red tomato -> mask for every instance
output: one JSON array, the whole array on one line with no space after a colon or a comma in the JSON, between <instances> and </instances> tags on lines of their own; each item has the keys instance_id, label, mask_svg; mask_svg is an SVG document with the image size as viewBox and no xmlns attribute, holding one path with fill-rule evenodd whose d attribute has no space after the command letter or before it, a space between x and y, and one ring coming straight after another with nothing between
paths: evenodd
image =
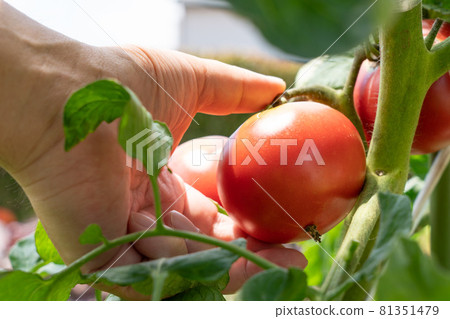
<instances>
[{"instance_id":1,"label":"red tomato","mask_svg":"<svg viewBox=\"0 0 450 319\"><path fill-rule=\"evenodd\" d=\"M428 91L423 104L412 148L412 154L420 154L431 153L450 145L450 72L447 72L433 84ZM363 63L359 72L354 91L354 97L355 107L363 124L367 141L371 140L375 119L377 107L379 89L380 71L377 64L366 60ZM450 36L450 24L445 21L435 40L439 42ZM422 22L424 37L428 34L433 23L433 20L425 20Z\"/></svg>"},{"instance_id":2,"label":"red tomato","mask_svg":"<svg viewBox=\"0 0 450 319\"><path fill-rule=\"evenodd\" d=\"M287 104L256 114L246 121L230 138L224 148L218 170L218 182L219 194L223 204L229 214L242 229L250 235L262 241L274 243L282 243L310 239L303 229L315 224L319 233L323 234L339 223L353 207L363 185L365 177L365 153L361 139L355 127L343 114L325 105L313 102L296 102Z\"/></svg>"},{"instance_id":3,"label":"red tomato","mask_svg":"<svg viewBox=\"0 0 450 319\"><path fill-rule=\"evenodd\" d=\"M0 207L0 222L2 222L6 224L13 222L17 220L13 212L9 209L4 207Z\"/></svg>"},{"instance_id":4,"label":"red tomato","mask_svg":"<svg viewBox=\"0 0 450 319\"><path fill-rule=\"evenodd\" d=\"M187 184L191 185L208 197L220 203L217 188L217 166L222 149L228 138L223 136L207 136L185 142L176 148L169 161L168 167L183 179Z\"/></svg>"}]
</instances>

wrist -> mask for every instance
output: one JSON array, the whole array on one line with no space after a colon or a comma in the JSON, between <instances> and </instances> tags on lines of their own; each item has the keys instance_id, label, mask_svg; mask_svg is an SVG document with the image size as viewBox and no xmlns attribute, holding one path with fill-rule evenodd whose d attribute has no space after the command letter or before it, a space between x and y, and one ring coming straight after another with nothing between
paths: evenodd
<instances>
[{"instance_id":1,"label":"wrist","mask_svg":"<svg viewBox=\"0 0 450 319\"><path fill-rule=\"evenodd\" d=\"M0 2L0 84L0 118L2 122L0 129L0 164L13 174L29 166L40 157L47 150L63 138L62 123L62 108L67 98L74 89L80 87L83 83L83 78L79 70L83 67L84 75L96 76L97 69L81 65L81 61L88 61L93 48L70 39L41 25L22 14L4 2Z\"/></svg>"}]
</instances>

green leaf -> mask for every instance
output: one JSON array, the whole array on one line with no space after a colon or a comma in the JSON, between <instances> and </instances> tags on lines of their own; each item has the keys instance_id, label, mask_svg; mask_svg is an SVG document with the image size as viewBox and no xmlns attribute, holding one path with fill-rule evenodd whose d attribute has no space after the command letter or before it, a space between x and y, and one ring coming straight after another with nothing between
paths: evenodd
<instances>
[{"instance_id":1,"label":"green leaf","mask_svg":"<svg viewBox=\"0 0 450 319\"><path fill-rule=\"evenodd\" d=\"M71 289L78 283L80 276L78 272L73 272L63 276L55 276L49 279L44 279L37 274L34 274L21 271L0 272L0 301L61 301L69 299Z\"/></svg>"},{"instance_id":2,"label":"green leaf","mask_svg":"<svg viewBox=\"0 0 450 319\"><path fill-rule=\"evenodd\" d=\"M425 10L424 18L433 19L440 18L448 22L450 22L450 1L446 0L423 0L422 5Z\"/></svg>"},{"instance_id":3,"label":"green leaf","mask_svg":"<svg viewBox=\"0 0 450 319\"><path fill-rule=\"evenodd\" d=\"M113 80L100 80L90 84L83 88L73 93L66 104L63 117L65 137L66 137L65 146L66 152L86 138L88 134L94 132L99 125L104 121L110 123L122 115L125 107L131 100L130 92L121 85Z\"/></svg>"},{"instance_id":4,"label":"green leaf","mask_svg":"<svg viewBox=\"0 0 450 319\"><path fill-rule=\"evenodd\" d=\"M424 180L429 170L430 166L430 158L429 154L424 154L426 155L414 155L410 156L410 172L421 179Z\"/></svg>"},{"instance_id":5,"label":"green leaf","mask_svg":"<svg viewBox=\"0 0 450 319\"><path fill-rule=\"evenodd\" d=\"M35 238L34 233L20 240L11 248L9 257L13 270L20 270L28 272L44 262L41 257L37 252L35 242Z\"/></svg>"},{"instance_id":6,"label":"green leaf","mask_svg":"<svg viewBox=\"0 0 450 319\"><path fill-rule=\"evenodd\" d=\"M375 1L370 0L286 0L282 1L274 0L227 0L237 12L250 19L258 28L266 39L275 46L290 54L302 57L316 57L321 55L329 49L328 53L342 53L354 47L368 36L374 25L375 16L378 12L377 7L380 3L367 10Z\"/></svg>"},{"instance_id":7,"label":"green leaf","mask_svg":"<svg viewBox=\"0 0 450 319\"><path fill-rule=\"evenodd\" d=\"M331 299L336 295L343 292L352 286L355 280L359 282L363 280L373 280L378 275L377 268L387 260L393 248L400 237L408 235L412 227L411 204L409 198L404 195L398 195L391 193L378 193L378 198L380 206L380 224L376 242L368 258L362 266L360 270L340 286L326 295L326 299Z\"/></svg>"},{"instance_id":8,"label":"green leaf","mask_svg":"<svg viewBox=\"0 0 450 319\"><path fill-rule=\"evenodd\" d=\"M306 296L306 290L307 286L305 273L300 269L296 268L282 269L284 268L273 268L257 274L248 280L244 285L238 294L237 298L240 300L249 301L296 301L303 300Z\"/></svg>"},{"instance_id":9,"label":"green leaf","mask_svg":"<svg viewBox=\"0 0 450 319\"><path fill-rule=\"evenodd\" d=\"M107 239L103 236L102 231L99 225L95 224L90 224L84 231L80 237L78 241L82 244L96 244L104 242L107 242Z\"/></svg>"},{"instance_id":10,"label":"green leaf","mask_svg":"<svg viewBox=\"0 0 450 319\"><path fill-rule=\"evenodd\" d=\"M161 297L163 298L177 294L188 289L193 288L201 284L223 289L228 278L228 272L233 262L237 260L239 256L226 250L217 248L186 255L179 256L167 259L161 259L137 264L111 268L106 271L100 271L86 276L85 281L90 282L98 281L98 282L110 285L132 286L137 291L149 295L153 293L154 279L154 275L159 272L164 274L164 286L161 292ZM238 239L232 243L241 247L245 247L245 239Z\"/></svg>"},{"instance_id":11,"label":"green leaf","mask_svg":"<svg viewBox=\"0 0 450 319\"><path fill-rule=\"evenodd\" d=\"M194 287L172 297L165 299L167 301L226 301L219 289L202 285L199 286Z\"/></svg>"},{"instance_id":12,"label":"green leaf","mask_svg":"<svg viewBox=\"0 0 450 319\"><path fill-rule=\"evenodd\" d=\"M343 89L350 72L354 58L350 55L325 55L312 60L302 66L297 74L295 85L296 88L305 88L318 85L330 87L334 89Z\"/></svg>"},{"instance_id":13,"label":"green leaf","mask_svg":"<svg viewBox=\"0 0 450 319\"><path fill-rule=\"evenodd\" d=\"M40 221L39 221L36 227L35 236L36 248L38 253L44 261L48 263L52 262L58 264L64 264L64 263L55 247L49 238L47 234Z\"/></svg>"},{"instance_id":14,"label":"green leaf","mask_svg":"<svg viewBox=\"0 0 450 319\"><path fill-rule=\"evenodd\" d=\"M131 90L112 80L100 80L90 84L74 93L69 99L65 107L64 114L65 149L67 151L86 138L88 134L93 132L104 121L109 124L116 119L121 118L119 126L119 143L129 156L138 160L137 169L141 171L145 167L149 175L156 176L159 172L160 168L167 164L168 159L173 143L172 135L166 125L157 121L153 121L150 114Z\"/></svg>"},{"instance_id":15,"label":"green leaf","mask_svg":"<svg viewBox=\"0 0 450 319\"><path fill-rule=\"evenodd\" d=\"M423 254L417 243L409 239L402 238L392 252L389 259L385 271L380 278L377 287L376 296L377 300L402 301L446 301L450 300L450 273L439 268L434 264L429 256Z\"/></svg>"}]
</instances>

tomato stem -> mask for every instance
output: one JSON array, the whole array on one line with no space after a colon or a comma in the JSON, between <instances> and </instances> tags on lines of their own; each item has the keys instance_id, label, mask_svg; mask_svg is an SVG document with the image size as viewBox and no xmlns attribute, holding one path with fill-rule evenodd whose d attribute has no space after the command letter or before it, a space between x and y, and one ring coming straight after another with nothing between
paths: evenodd
<instances>
[{"instance_id":1,"label":"tomato stem","mask_svg":"<svg viewBox=\"0 0 450 319\"><path fill-rule=\"evenodd\" d=\"M160 230L165 228L163 223L162 216L161 200L160 195L159 186L157 182L157 176L155 176L149 175L149 177L152 187L154 198L155 208L156 228Z\"/></svg>"},{"instance_id":2,"label":"tomato stem","mask_svg":"<svg viewBox=\"0 0 450 319\"><path fill-rule=\"evenodd\" d=\"M313 86L309 86L304 88L293 88L286 91L283 96L287 100L295 98L303 98L304 100L308 100L329 105L331 107L340 111L341 111L341 107L339 97L339 93L334 89L326 86L318 85Z\"/></svg>"},{"instance_id":3,"label":"tomato stem","mask_svg":"<svg viewBox=\"0 0 450 319\"><path fill-rule=\"evenodd\" d=\"M434 21L432 28L424 40L426 48L429 50L432 48L433 44L438 33L443 23L443 20L438 18Z\"/></svg>"},{"instance_id":4,"label":"tomato stem","mask_svg":"<svg viewBox=\"0 0 450 319\"><path fill-rule=\"evenodd\" d=\"M137 232L120 237L103 244L99 246L75 261L63 270L54 276L63 277L74 272L79 270L82 266L100 255L113 248L131 242L135 242L141 239L146 238L160 236L169 236L183 238L201 242L223 248L244 258L265 270L267 269L279 267L275 264L263 258L248 250L216 238L201 234L191 232L169 229L164 227L160 229L156 228L152 230Z\"/></svg>"}]
</instances>

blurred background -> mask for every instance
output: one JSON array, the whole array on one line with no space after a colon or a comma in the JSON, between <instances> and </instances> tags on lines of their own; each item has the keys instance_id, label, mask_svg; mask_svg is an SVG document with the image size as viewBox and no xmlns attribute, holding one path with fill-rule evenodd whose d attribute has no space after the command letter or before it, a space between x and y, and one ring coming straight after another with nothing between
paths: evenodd
<instances>
[{"instance_id":1,"label":"blurred background","mask_svg":"<svg viewBox=\"0 0 450 319\"><path fill-rule=\"evenodd\" d=\"M5 0L11 5L42 24L79 41L98 46L108 46L121 45L130 43L148 47L179 50L202 57L211 58L259 72L280 77L289 85L293 82L302 60L285 53L268 43L252 23L233 12L229 3L219 0L74 0ZM33 217L33 210L21 188L6 172L0 169L0 220L7 222L14 220L25 221ZM199 125L193 123L184 137L183 141L202 136L216 134L229 136L250 114L231 115L220 117L200 114L195 118Z\"/></svg>"}]
</instances>

